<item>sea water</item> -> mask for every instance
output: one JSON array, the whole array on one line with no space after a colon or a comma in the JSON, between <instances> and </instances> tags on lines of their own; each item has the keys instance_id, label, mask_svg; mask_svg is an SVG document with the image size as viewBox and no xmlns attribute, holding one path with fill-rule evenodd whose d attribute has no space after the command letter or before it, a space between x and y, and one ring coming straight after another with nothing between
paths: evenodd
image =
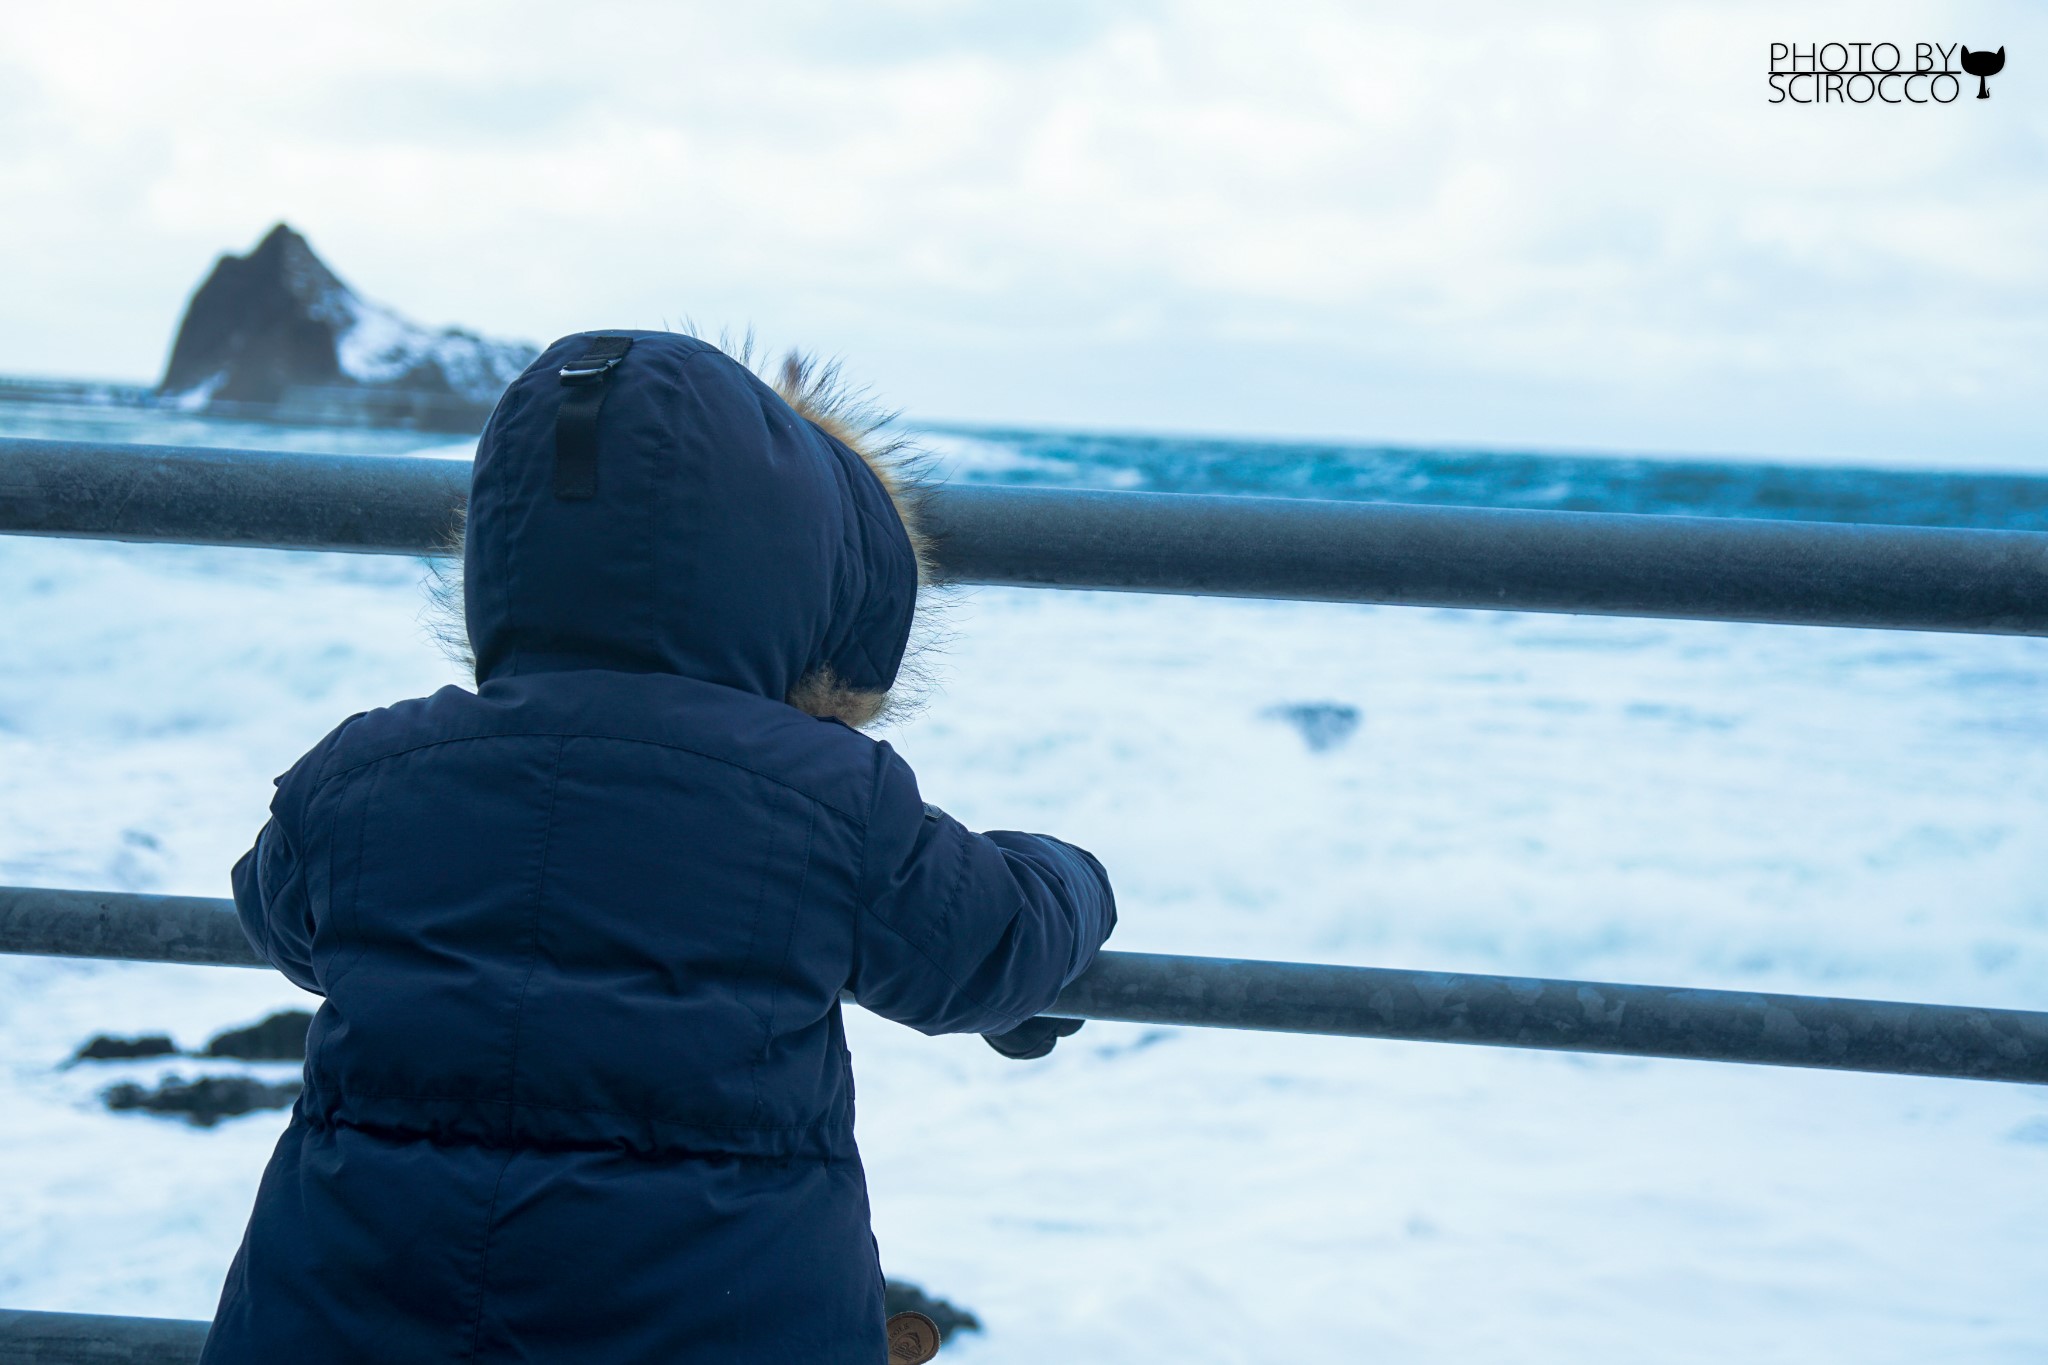
<instances>
[{"instance_id":1,"label":"sea water","mask_svg":"<svg viewBox=\"0 0 2048 1365\"><path fill-rule=\"evenodd\" d=\"M953 597L927 709L885 734L917 767L927 797L977 826L1044 829L1095 849L1116 880L1125 949L2048 1008L2048 641L1920 634L976 588ZM1513 1361L2040 1361L2048 1346L2048 1092L2019 1086L1092 1023L1042 1063L1007 1063L974 1038L931 1038L849 1011L876 1228L886 1270L974 1310L987 1328L946 1348L964 1362ZM262 820L272 778L346 714L460 679L427 634L421 560L0 538L0 882L215 895ZM64 1065L90 1034L170 1031L183 1045L306 999L270 972L0 958L0 1307L207 1317L283 1113L255 1113L207 1130L102 1108L106 1084L195 1072L189 1061ZM990 431L927 434L944 477L1100 487L2048 529L2048 480L2040 477ZM0 434L397 454L423 437L210 423L197 416L0 404Z\"/></svg>"}]
</instances>

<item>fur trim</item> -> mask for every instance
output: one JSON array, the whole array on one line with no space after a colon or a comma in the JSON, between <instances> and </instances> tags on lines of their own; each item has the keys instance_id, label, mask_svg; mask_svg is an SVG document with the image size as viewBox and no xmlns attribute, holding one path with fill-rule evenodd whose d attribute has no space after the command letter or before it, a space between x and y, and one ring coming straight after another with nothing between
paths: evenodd
<instances>
[{"instance_id":1,"label":"fur trim","mask_svg":"<svg viewBox=\"0 0 2048 1365\"><path fill-rule=\"evenodd\" d=\"M860 730L885 718L899 719L918 704L928 680L921 665L920 624L925 616L935 572L930 540L923 527L924 469L918 452L905 436L883 434L896 415L878 408L865 393L844 383L838 361L821 363L796 349L785 354L771 381L778 394L802 417L861 457L888 495L907 536L916 561L919 593L911 646L907 648L896 686L884 692L847 687L826 665L799 680L787 698L789 704L815 717L835 719ZM745 364L752 349L749 335L738 357Z\"/></svg>"},{"instance_id":2,"label":"fur trim","mask_svg":"<svg viewBox=\"0 0 2048 1365\"><path fill-rule=\"evenodd\" d=\"M898 415L877 406L866 391L847 384L838 361L820 362L802 351L790 350L771 375L761 376L797 414L856 453L875 475L892 502L915 555L919 588L911 636L894 688L882 691L850 687L825 665L796 681L785 701L805 713L861 729L885 720L900 720L920 708L932 682L924 657L939 637L932 618L935 565L922 514L927 483L924 456L905 435L884 433ZM449 540L429 572L426 622L429 632L452 659L474 672L475 658L467 633L462 577L464 522L459 512ZM722 334L715 343L722 352L759 375L751 329L736 342Z\"/></svg>"},{"instance_id":3,"label":"fur trim","mask_svg":"<svg viewBox=\"0 0 2048 1365\"><path fill-rule=\"evenodd\" d=\"M893 689L886 691L864 690L845 685L828 665L823 665L797 682L786 699L788 704L814 717L837 720L855 729L863 729L890 713Z\"/></svg>"},{"instance_id":4,"label":"fur trim","mask_svg":"<svg viewBox=\"0 0 2048 1365\"><path fill-rule=\"evenodd\" d=\"M865 391L847 387L837 361L820 364L808 354L792 350L785 355L772 383L778 394L801 416L856 453L867 464L891 499L915 555L920 589L932 585L935 577L931 543L923 525L923 505L928 484L922 455L907 436L883 434L899 414L876 408Z\"/></svg>"}]
</instances>

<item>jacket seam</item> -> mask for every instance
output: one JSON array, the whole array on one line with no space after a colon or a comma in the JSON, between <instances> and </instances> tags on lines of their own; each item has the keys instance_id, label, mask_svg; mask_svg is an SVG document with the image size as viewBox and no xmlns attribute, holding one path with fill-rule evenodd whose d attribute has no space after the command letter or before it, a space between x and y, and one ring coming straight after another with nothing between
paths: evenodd
<instances>
[{"instance_id":1,"label":"jacket seam","mask_svg":"<svg viewBox=\"0 0 2048 1365\"><path fill-rule=\"evenodd\" d=\"M332 730L316 748L324 747L325 751L321 755L312 777L312 784L308 791L308 798L332 775L327 771L333 762L343 734L353 724L367 715L368 711L362 711L349 716Z\"/></svg>"},{"instance_id":2,"label":"jacket seam","mask_svg":"<svg viewBox=\"0 0 2048 1365\"><path fill-rule=\"evenodd\" d=\"M746 764L689 745L639 737L578 731L521 730L448 737L426 741L361 760L322 776L313 791L330 781L365 767L430 748L453 744L517 738L569 740L582 739L628 744L637 744L685 753L747 773L784 789L849 819L860 818L852 812L831 801L807 791L784 779Z\"/></svg>"},{"instance_id":3,"label":"jacket seam","mask_svg":"<svg viewBox=\"0 0 2048 1365\"><path fill-rule=\"evenodd\" d=\"M834 1122L829 1116L799 1125L713 1123L674 1116L595 1106L556 1104L535 1100L518 1100L427 1092L398 1092L365 1090L354 1086L338 1088L316 1080L306 1088L314 1099L328 1094L345 1103L349 1098L436 1101L469 1105L487 1105L518 1109L534 1109L561 1113L603 1115L722 1132L777 1132L800 1133L828 1126Z\"/></svg>"},{"instance_id":4,"label":"jacket seam","mask_svg":"<svg viewBox=\"0 0 2048 1365\"><path fill-rule=\"evenodd\" d=\"M750 960L756 958L764 918L768 905L780 823L772 817L764 823L764 847L759 881L747 932L747 952ZM757 1010L742 998L738 980L729 981L735 1005L754 1017L765 1033L772 1028L774 992L773 978L769 977L767 1009ZM764 1108L760 1077L761 1059L756 1058L748 1067L748 1082L752 1097L749 1119L758 1119Z\"/></svg>"},{"instance_id":5,"label":"jacket seam","mask_svg":"<svg viewBox=\"0 0 2048 1365\"><path fill-rule=\"evenodd\" d=\"M954 916L969 880L972 852L971 843L972 835L963 829L963 836L958 842L957 864L952 883L935 917L937 933L951 939Z\"/></svg>"},{"instance_id":6,"label":"jacket seam","mask_svg":"<svg viewBox=\"0 0 2048 1365\"><path fill-rule=\"evenodd\" d=\"M874 756L874 772L866 808L860 817L859 855L854 885L856 905L856 922L851 949L852 960L849 965L849 980L859 980L862 964L860 920L870 917L875 897L867 893L873 813L880 802L883 777L890 755L889 746L885 743L876 745Z\"/></svg>"},{"instance_id":7,"label":"jacket seam","mask_svg":"<svg viewBox=\"0 0 2048 1365\"><path fill-rule=\"evenodd\" d=\"M879 899L878 895L864 897L860 902L859 915L886 928L927 962L941 978L947 982L962 999L975 1008L985 1012L993 1010L989 1003L970 991L933 955L887 918L875 911L875 902ZM955 903L967 879L968 847L963 839L960 852L960 870L941 912L941 920L950 918ZM874 807L880 803L882 778L889 757L885 746L878 746L878 759L873 796L870 802L870 818ZM861 877L856 883L856 888L865 887L869 846L864 826L862 840ZM860 934L855 935L857 954Z\"/></svg>"},{"instance_id":8,"label":"jacket seam","mask_svg":"<svg viewBox=\"0 0 2048 1365\"><path fill-rule=\"evenodd\" d=\"M814 814L806 823L804 850L797 877L797 889L780 955L776 963L776 970L771 979L780 979L787 964L790 950L794 941L797 922L802 917L808 886L808 871L815 839L816 820ZM778 997L777 993L771 992L765 1028L761 1061L765 1063L773 1046L775 1008Z\"/></svg>"},{"instance_id":9,"label":"jacket seam","mask_svg":"<svg viewBox=\"0 0 2048 1365\"><path fill-rule=\"evenodd\" d=\"M985 1011L992 1011L993 1007L979 996L973 993L960 981L934 956L889 920L879 915L873 915L875 922L886 928L927 962L941 978L951 985L961 998L976 1008Z\"/></svg>"},{"instance_id":10,"label":"jacket seam","mask_svg":"<svg viewBox=\"0 0 2048 1365\"><path fill-rule=\"evenodd\" d=\"M332 1117L303 1113L294 1120L318 1132L359 1132L390 1143L429 1143L520 1155L548 1155L573 1152L620 1152L616 1144L574 1145L529 1139L506 1143L458 1135L415 1133L387 1125L343 1116ZM626 1154L637 1160L656 1162L723 1160L784 1165L796 1162L815 1162L828 1166L861 1164L859 1154L826 1150L803 1152L754 1152L707 1148L676 1148L650 1153L627 1150Z\"/></svg>"},{"instance_id":11,"label":"jacket seam","mask_svg":"<svg viewBox=\"0 0 2048 1365\"><path fill-rule=\"evenodd\" d=\"M511 1163L518 1153L516 1148L507 1151L485 1212L483 1237L479 1259L478 1296L467 1359L473 1361L477 1359L480 1348L482 1326L490 1296L489 1264L491 1247L496 1227L496 1215L503 1184Z\"/></svg>"},{"instance_id":12,"label":"jacket seam","mask_svg":"<svg viewBox=\"0 0 2048 1365\"><path fill-rule=\"evenodd\" d=\"M566 743L566 738L558 740L550 782L539 856L532 893L527 938L528 964L514 1008L507 1070L506 1091L508 1097L516 1096L518 1089L518 1072L524 1013L533 978L537 971L539 956L539 929L555 825L559 782Z\"/></svg>"},{"instance_id":13,"label":"jacket seam","mask_svg":"<svg viewBox=\"0 0 2048 1365\"><path fill-rule=\"evenodd\" d=\"M938 975L950 985L960 998L975 1008L989 1013L993 1008L988 1002L969 990L939 959L888 918L873 912L870 906L870 917L889 931L926 961ZM955 880L953 890L943 905L941 919L948 918L962 888L967 880L967 851L963 842L960 873Z\"/></svg>"},{"instance_id":14,"label":"jacket seam","mask_svg":"<svg viewBox=\"0 0 2048 1365\"><path fill-rule=\"evenodd\" d=\"M291 859L291 871L275 895L266 895L262 886L263 848L261 831L253 850L251 881L255 890L257 927L262 935L262 942L256 945L260 954L274 966L278 966L278 954L272 950L276 938L274 918L282 913L289 913L290 894L296 884L303 898L302 862L284 828L273 816L277 837L282 840ZM246 935L249 920L241 916Z\"/></svg>"},{"instance_id":15,"label":"jacket seam","mask_svg":"<svg viewBox=\"0 0 2048 1365\"><path fill-rule=\"evenodd\" d=\"M356 817L356 847L354 859L346 862L346 896L340 893L345 878L335 875L338 850L335 839L328 839L328 901L333 934L345 941L352 937L357 941L352 955L337 952L329 964L333 974L319 978L323 991L330 991L358 965L368 950L367 938L361 933L360 896L371 811L383 773L372 772L365 775L366 786L357 804ZM336 805L346 805L349 790L345 786ZM308 807L320 789L317 785L308 799ZM354 770L350 770L348 787L354 785ZM310 943L307 957L312 960Z\"/></svg>"}]
</instances>

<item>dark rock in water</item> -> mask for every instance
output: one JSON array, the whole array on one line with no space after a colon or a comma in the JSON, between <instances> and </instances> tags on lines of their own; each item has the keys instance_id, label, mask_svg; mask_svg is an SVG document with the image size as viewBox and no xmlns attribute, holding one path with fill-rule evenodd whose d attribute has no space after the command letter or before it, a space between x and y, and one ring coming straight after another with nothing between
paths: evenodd
<instances>
[{"instance_id":1,"label":"dark rock in water","mask_svg":"<svg viewBox=\"0 0 2048 1365\"><path fill-rule=\"evenodd\" d=\"M220 1033L208 1043L202 1055L214 1058L229 1058L253 1061L303 1061L305 1057L307 1032L313 1016L303 1010L288 1010L272 1014L257 1024Z\"/></svg>"},{"instance_id":2,"label":"dark rock in water","mask_svg":"<svg viewBox=\"0 0 2048 1365\"><path fill-rule=\"evenodd\" d=\"M315 254L302 235L279 223L247 257L223 256L189 303L158 393L194 410L253 403L274 410L249 414L288 420L412 425L450 430L476 430L501 392L538 351L525 343L489 340L459 329L432 331L358 295Z\"/></svg>"},{"instance_id":3,"label":"dark rock in water","mask_svg":"<svg viewBox=\"0 0 2048 1365\"><path fill-rule=\"evenodd\" d=\"M1266 710L1263 715L1287 722L1295 728L1311 751L1324 752L1339 746L1351 737L1360 724L1361 716L1358 708L1345 704L1324 702L1277 705Z\"/></svg>"},{"instance_id":4,"label":"dark rock in water","mask_svg":"<svg viewBox=\"0 0 2048 1365\"><path fill-rule=\"evenodd\" d=\"M109 1109L117 1111L136 1110L184 1119L198 1127L211 1127L222 1119L260 1110L286 1108L297 1098L302 1085L296 1080L274 1083L236 1076L204 1076L189 1082L173 1075L151 1089L130 1082L111 1086L102 1095Z\"/></svg>"},{"instance_id":5,"label":"dark rock in water","mask_svg":"<svg viewBox=\"0 0 2048 1365\"><path fill-rule=\"evenodd\" d=\"M303 1010L279 1011L255 1024L218 1033L197 1056L250 1061L303 1061L306 1053L306 1037L313 1015ZM182 1054L169 1036L157 1034L131 1038L97 1035L76 1052L72 1061L130 1060Z\"/></svg>"},{"instance_id":6,"label":"dark rock in water","mask_svg":"<svg viewBox=\"0 0 2048 1365\"><path fill-rule=\"evenodd\" d=\"M179 1050L167 1035L156 1034L130 1038L120 1038L107 1035L97 1035L74 1053L73 1061L125 1060L173 1055Z\"/></svg>"},{"instance_id":7,"label":"dark rock in water","mask_svg":"<svg viewBox=\"0 0 2048 1365\"><path fill-rule=\"evenodd\" d=\"M972 1312L925 1293L918 1285L889 1279L885 1284L885 1315L908 1311L919 1312L930 1318L939 1329L942 1338L950 1338L956 1331L981 1331L982 1325Z\"/></svg>"}]
</instances>

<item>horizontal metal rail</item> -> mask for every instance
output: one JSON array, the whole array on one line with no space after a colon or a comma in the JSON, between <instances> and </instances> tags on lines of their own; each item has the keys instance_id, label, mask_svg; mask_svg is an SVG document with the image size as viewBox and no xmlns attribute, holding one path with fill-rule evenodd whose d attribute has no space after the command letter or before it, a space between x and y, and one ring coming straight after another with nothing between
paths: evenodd
<instances>
[{"instance_id":1,"label":"horizontal metal rail","mask_svg":"<svg viewBox=\"0 0 2048 1365\"><path fill-rule=\"evenodd\" d=\"M0 1365L190 1365L198 1361L211 1324L202 1321L11 1310L0 1309Z\"/></svg>"},{"instance_id":2,"label":"horizontal metal rail","mask_svg":"<svg viewBox=\"0 0 2048 1365\"><path fill-rule=\"evenodd\" d=\"M2048 636L2048 533L1004 487L944 484L931 491L930 514L941 572L952 582L1429 606ZM0 440L0 533L430 555L446 548L469 481L468 463L448 460Z\"/></svg>"},{"instance_id":3,"label":"horizontal metal rail","mask_svg":"<svg viewBox=\"0 0 2048 1365\"><path fill-rule=\"evenodd\" d=\"M1046 1012L1070 1018L1807 1067L2048 1084L2048 1014L1997 1009L1106 951ZM259 967L227 900L33 888L0 888L0 952Z\"/></svg>"},{"instance_id":4,"label":"horizontal metal rail","mask_svg":"<svg viewBox=\"0 0 2048 1365\"><path fill-rule=\"evenodd\" d=\"M269 966L252 948L229 899L0 886L0 952L177 964L263 968Z\"/></svg>"}]
</instances>

